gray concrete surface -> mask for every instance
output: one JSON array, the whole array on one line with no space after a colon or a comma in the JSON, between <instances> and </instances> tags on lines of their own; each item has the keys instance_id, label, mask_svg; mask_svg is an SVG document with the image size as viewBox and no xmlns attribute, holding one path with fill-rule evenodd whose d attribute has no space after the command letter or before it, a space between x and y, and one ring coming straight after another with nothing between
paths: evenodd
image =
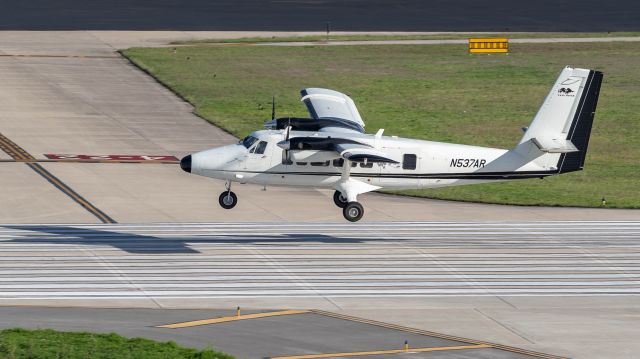
<instances>
[{"instance_id":1,"label":"gray concrete surface","mask_svg":"<svg viewBox=\"0 0 640 359\"><path fill-rule=\"evenodd\" d=\"M0 90L0 131L38 159L46 153L181 155L235 141L232 137L192 114L192 107L114 53L116 47L145 44L165 44L170 38L207 37L211 33L97 32L0 32L0 53L9 56L0 56L0 76L3 80ZM217 198L224 185L218 181L187 175L174 166L165 165L97 164L58 163L43 165L94 205L119 222L208 221L237 221L246 220L311 221L342 220L341 213L333 206L329 191L270 188L266 193L253 186L234 186L241 199L234 211L223 211L217 204ZM372 194L361 197L367 209L365 220L459 220L469 218L480 220L519 219L638 219L638 211L494 206L402 198ZM0 211L0 223L56 223L96 222L95 217L80 214L81 208L48 188L45 180L34 178L29 184L41 187L42 191L27 191L25 186L3 187L7 200L18 204L21 211ZM11 171L10 167L0 164L0 171ZM317 203L311 211L307 203ZM80 210L66 210L75 206Z\"/></svg>"},{"instance_id":2,"label":"gray concrete surface","mask_svg":"<svg viewBox=\"0 0 640 359\"><path fill-rule=\"evenodd\" d=\"M327 42L307 41L279 42L264 42L251 44L257 46L342 46L365 45L426 45L449 44L459 44L464 45L468 44L468 39L450 40L378 40L356 41L331 41ZM636 42L640 41L640 37L588 37L584 38L547 38L515 39L509 39L509 43L521 44L532 43L578 43L601 42ZM217 46L225 46L230 44L221 43Z\"/></svg>"},{"instance_id":3,"label":"gray concrete surface","mask_svg":"<svg viewBox=\"0 0 640 359\"><path fill-rule=\"evenodd\" d=\"M640 329L636 320L640 312L640 269L637 265L640 246L640 222L566 221L514 222L341 223L275 223L116 225L3 225L0 229L0 305L104 307L179 308L322 309L465 337L580 358L634 358L640 349Z\"/></svg>"},{"instance_id":4,"label":"gray concrete surface","mask_svg":"<svg viewBox=\"0 0 640 359\"><path fill-rule=\"evenodd\" d=\"M22 163L0 163L0 217L5 223L32 222L48 223L68 221L74 217L74 222L92 223L97 221L94 217L41 177Z\"/></svg>"},{"instance_id":5,"label":"gray concrete surface","mask_svg":"<svg viewBox=\"0 0 640 359\"><path fill-rule=\"evenodd\" d=\"M178 329L155 328L156 325L234 315L233 311L213 310L88 309L84 308L0 307L0 329L18 326L31 329L46 328L68 331L89 331L102 333L115 332L128 337L143 337L164 341L171 340L186 346L198 348L215 348L234 355L239 358L263 358L267 357L354 352L367 352L402 349L406 340L411 348L430 348L475 345L468 342L452 340L326 316L313 313L261 318ZM423 358L495 358L516 359L535 358L533 356L492 348L479 348L461 351L449 350L436 353L401 353L402 357Z\"/></svg>"}]
</instances>

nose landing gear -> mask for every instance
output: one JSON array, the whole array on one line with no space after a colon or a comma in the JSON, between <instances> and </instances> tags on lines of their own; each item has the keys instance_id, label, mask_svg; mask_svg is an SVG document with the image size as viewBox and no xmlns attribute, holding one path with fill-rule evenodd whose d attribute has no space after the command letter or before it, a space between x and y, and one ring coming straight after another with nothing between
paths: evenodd
<instances>
[{"instance_id":1,"label":"nose landing gear","mask_svg":"<svg viewBox=\"0 0 640 359\"><path fill-rule=\"evenodd\" d=\"M236 206L237 202L237 197L235 193L231 191L231 182L227 180L226 187L226 191L222 192L220 196L219 197L219 203L222 208L226 209L230 209Z\"/></svg>"}]
</instances>

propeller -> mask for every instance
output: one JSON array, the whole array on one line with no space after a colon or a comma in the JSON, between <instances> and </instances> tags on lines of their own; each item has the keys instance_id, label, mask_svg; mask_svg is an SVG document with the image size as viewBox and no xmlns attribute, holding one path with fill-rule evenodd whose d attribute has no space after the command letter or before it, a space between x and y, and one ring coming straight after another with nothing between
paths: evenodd
<instances>
[{"instance_id":1,"label":"propeller","mask_svg":"<svg viewBox=\"0 0 640 359\"><path fill-rule=\"evenodd\" d=\"M284 154L286 162L286 164L291 164L292 162L290 156L290 140L289 142L291 130L290 121L285 129L285 139L279 143L277 145L284 149Z\"/></svg>"},{"instance_id":2,"label":"propeller","mask_svg":"<svg viewBox=\"0 0 640 359\"><path fill-rule=\"evenodd\" d=\"M289 142L291 130L291 121L289 117L287 126L285 129L285 139L277 144L283 149L284 159L284 163L288 164L292 163L290 156L290 142ZM265 127L275 129L276 127L277 129L275 96L272 97L272 108L271 121L267 123Z\"/></svg>"}]
</instances>

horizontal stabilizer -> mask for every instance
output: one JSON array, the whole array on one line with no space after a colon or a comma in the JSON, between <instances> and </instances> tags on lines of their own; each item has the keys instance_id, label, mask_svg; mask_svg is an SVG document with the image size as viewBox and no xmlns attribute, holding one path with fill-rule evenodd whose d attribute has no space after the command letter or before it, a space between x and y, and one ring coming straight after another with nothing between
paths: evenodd
<instances>
[{"instance_id":1,"label":"horizontal stabilizer","mask_svg":"<svg viewBox=\"0 0 640 359\"><path fill-rule=\"evenodd\" d=\"M566 153L577 152L579 151L573 143L569 140L562 138L540 137L536 137L531 139L532 141L541 151L549 153Z\"/></svg>"}]
</instances>

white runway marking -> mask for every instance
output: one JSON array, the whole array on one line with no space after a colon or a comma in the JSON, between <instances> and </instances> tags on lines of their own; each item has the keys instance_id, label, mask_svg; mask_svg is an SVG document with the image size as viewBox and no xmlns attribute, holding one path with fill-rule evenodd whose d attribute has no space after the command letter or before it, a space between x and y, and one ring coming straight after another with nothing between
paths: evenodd
<instances>
[{"instance_id":1,"label":"white runway marking","mask_svg":"<svg viewBox=\"0 0 640 359\"><path fill-rule=\"evenodd\" d=\"M332 223L275 223L99 225L0 225L0 299L167 298L353 297L459 296L497 296L636 295L640 294L640 221L563 221L559 222L480 222Z\"/></svg>"}]
</instances>

